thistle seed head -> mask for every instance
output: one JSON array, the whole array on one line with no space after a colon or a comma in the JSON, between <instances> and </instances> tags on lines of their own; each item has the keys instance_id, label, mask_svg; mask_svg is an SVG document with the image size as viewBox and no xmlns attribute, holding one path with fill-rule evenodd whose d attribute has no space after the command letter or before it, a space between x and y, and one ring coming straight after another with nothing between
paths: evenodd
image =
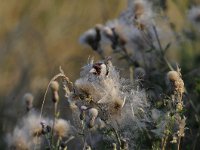
<instances>
[{"instance_id":1,"label":"thistle seed head","mask_svg":"<svg viewBox=\"0 0 200 150\"><path fill-rule=\"evenodd\" d=\"M70 131L70 129L71 127L69 122L63 119L59 119L55 121L54 130L55 132L58 137L63 137L61 138L66 137L69 135Z\"/></svg>"}]
</instances>

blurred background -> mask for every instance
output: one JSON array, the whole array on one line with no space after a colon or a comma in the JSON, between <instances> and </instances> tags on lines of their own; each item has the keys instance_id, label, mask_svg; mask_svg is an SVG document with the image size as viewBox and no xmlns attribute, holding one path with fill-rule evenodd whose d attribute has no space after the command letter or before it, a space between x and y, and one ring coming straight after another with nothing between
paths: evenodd
<instances>
[{"instance_id":1,"label":"blurred background","mask_svg":"<svg viewBox=\"0 0 200 150\"><path fill-rule=\"evenodd\" d=\"M87 61L88 56L94 56L98 59L98 55L89 48L81 46L79 43L79 37L84 31L98 23L105 23L108 19L117 17L121 11L125 9L127 4L126 1L116 0L44 0L42 1L38 0L30 1L24 0L20 1L14 0L9 1L4 0L0 0L0 77L1 80L0 85L0 123L0 133L1 137L0 142L0 149L5 148L4 140L6 132L12 130L18 118L24 111L22 100L24 93L31 92L35 97L35 105L41 106L41 101L49 81L55 74L59 73L59 67L60 65L68 77L73 81L79 76L80 69Z\"/></svg>"},{"instance_id":2,"label":"blurred background","mask_svg":"<svg viewBox=\"0 0 200 150\"><path fill-rule=\"evenodd\" d=\"M0 139L0 149L5 147L4 140L4 136L6 132L11 130L17 121L17 116L23 112L21 105L23 94L30 91L35 97L35 105L39 108L48 83L53 76L59 72L59 66L61 66L69 78L73 81L79 76L80 69L87 61L88 56L93 56L97 59L100 57L88 47L81 46L78 41L81 34L89 28L93 27L95 24L100 23L104 24L108 20L116 18L127 6L127 0L42 0L44 1L36 0L32 1L22 0L21 1L13 0L8 1L4 0L0 0L0 116ZM191 86L198 97L200 92L200 74L198 70L200 63L200 30L193 26L187 16L188 10L194 5L200 4L199 0L154 0L153 3L156 9L163 9L163 12L167 14L171 28L178 33L174 36L179 40L179 45L170 49L171 56L176 55L176 58L180 65L183 74L192 74L193 78L196 82L194 83L187 82ZM198 99L193 103L199 104Z\"/></svg>"}]
</instances>

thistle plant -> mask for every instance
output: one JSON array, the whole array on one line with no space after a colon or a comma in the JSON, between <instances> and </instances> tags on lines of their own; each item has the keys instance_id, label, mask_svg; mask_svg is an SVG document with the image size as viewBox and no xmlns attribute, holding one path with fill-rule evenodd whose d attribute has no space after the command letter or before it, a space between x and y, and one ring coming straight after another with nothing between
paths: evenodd
<instances>
[{"instance_id":1,"label":"thistle plant","mask_svg":"<svg viewBox=\"0 0 200 150\"><path fill-rule=\"evenodd\" d=\"M98 24L81 35L80 42L87 45L92 49L99 54L102 60L96 61L92 58L88 58L87 64L82 67L79 78L72 83L60 66L59 73L52 78L49 83L46 90L40 111L32 109L33 96L25 95L27 113L20 123L15 128L12 134L8 134L7 138L9 148L20 149L49 149L53 150L64 149L81 149L85 150L102 149L120 150L145 149L161 150L170 149L181 149L183 140L187 126L186 121L187 121L185 105L189 99L187 95L187 91L182 77L181 70L177 64L168 59L167 52L170 47L170 42L164 43L164 32L157 22L159 17L153 11L151 3L145 0L129 1L129 7L116 19L103 24ZM113 65L116 57L120 60L125 60L130 72L130 78L122 77L118 68ZM45 109L45 104L50 99L54 109L53 118L44 115ZM64 112L59 104L65 101L66 109L70 109L70 115L63 117ZM34 122L32 126L30 120ZM51 96L47 95L51 92Z\"/></svg>"}]
</instances>

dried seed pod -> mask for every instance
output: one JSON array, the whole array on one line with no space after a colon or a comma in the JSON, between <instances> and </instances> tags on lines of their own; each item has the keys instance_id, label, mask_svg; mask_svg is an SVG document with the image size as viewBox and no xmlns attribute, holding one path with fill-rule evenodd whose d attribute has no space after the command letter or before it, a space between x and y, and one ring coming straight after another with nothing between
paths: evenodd
<instances>
[{"instance_id":1,"label":"dried seed pod","mask_svg":"<svg viewBox=\"0 0 200 150\"><path fill-rule=\"evenodd\" d=\"M52 90L53 95L52 100L55 104L56 103L59 101L59 96L58 92L59 88L59 85L57 81L52 81L50 86Z\"/></svg>"},{"instance_id":2,"label":"dried seed pod","mask_svg":"<svg viewBox=\"0 0 200 150\"><path fill-rule=\"evenodd\" d=\"M53 92L54 91L58 91L59 89L59 83L56 81L52 81L50 85L50 86Z\"/></svg>"},{"instance_id":3,"label":"dried seed pod","mask_svg":"<svg viewBox=\"0 0 200 150\"><path fill-rule=\"evenodd\" d=\"M90 108L89 111L89 115L90 119L95 118L98 116L98 110L95 108Z\"/></svg>"}]
</instances>

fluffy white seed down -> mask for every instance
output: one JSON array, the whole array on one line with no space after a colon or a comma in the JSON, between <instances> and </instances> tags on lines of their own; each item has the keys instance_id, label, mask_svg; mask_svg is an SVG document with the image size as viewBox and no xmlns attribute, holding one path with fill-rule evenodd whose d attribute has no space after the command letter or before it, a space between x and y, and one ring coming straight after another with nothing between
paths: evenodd
<instances>
[{"instance_id":1,"label":"fluffy white seed down","mask_svg":"<svg viewBox=\"0 0 200 150\"><path fill-rule=\"evenodd\" d=\"M54 130L57 136L58 134L58 136L63 138L66 137L70 134L71 130L71 126L69 122L63 119L59 119L55 121Z\"/></svg>"}]
</instances>

